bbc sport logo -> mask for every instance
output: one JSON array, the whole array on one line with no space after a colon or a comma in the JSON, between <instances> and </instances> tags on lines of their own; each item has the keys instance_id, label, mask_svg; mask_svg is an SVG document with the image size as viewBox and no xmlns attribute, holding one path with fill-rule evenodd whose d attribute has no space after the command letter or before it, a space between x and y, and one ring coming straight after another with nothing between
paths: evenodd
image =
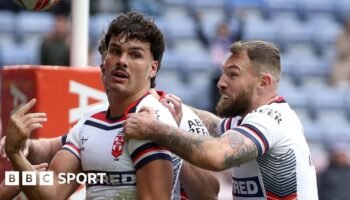
<instances>
[{"instance_id":1,"label":"bbc sport logo","mask_svg":"<svg viewBox=\"0 0 350 200\"><path fill-rule=\"evenodd\" d=\"M21 180L21 185L29 186L38 185L53 185L54 181L54 176L52 171L38 171L40 172L32 171L23 171L20 177L20 172L16 171L5 171L5 185L12 186L20 185L20 178ZM71 173L58 173L58 184L68 184L75 181L80 184L103 184L104 178L106 175L106 173L77 173L79 174Z\"/></svg>"}]
</instances>

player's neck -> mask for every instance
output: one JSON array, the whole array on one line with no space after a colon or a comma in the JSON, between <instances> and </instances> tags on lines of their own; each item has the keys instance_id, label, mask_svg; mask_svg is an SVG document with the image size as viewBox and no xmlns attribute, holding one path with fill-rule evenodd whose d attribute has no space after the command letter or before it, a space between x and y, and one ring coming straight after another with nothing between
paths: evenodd
<instances>
[{"instance_id":1,"label":"player's neck","mask_svg":"<svg viewBox=\"0 0 350 200\"><path fill-rule=\"evenodd\" d=\"M251 108L246 111L248 112L246 112L241 115L239 115L243 118L249 113L255 110L264 105L266 105L270 104L275 101L275 100L279 98L280 97L276 94L278 93L272 93L268 95L267 94L265 98L261 98L260 100L255 101L255 103L252 103L252 104Z\"/></svg>"},{"instance_id":2,"label":"player's neck","mask_svg":"<svg viewBox=\"0 0 350 200\"><path fill-rule=\"evenodd\" d=\"M139 99L148 91L146 88L145 90L141 90L137 92L132 93L131 95L127 95L113 94L113 93L109 95L108 100L109 98L109 104L110 113L111 117L117 117L122 116L132 103L136 102Z\"/></svg>"}]
</instances>

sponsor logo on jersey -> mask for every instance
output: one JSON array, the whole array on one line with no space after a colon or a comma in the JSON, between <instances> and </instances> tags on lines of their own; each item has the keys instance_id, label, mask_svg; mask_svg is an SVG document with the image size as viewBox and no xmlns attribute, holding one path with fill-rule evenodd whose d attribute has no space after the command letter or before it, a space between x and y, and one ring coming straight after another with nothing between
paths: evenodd
<instances>
[{"instance_id":1,"label":"sponsor logo on jersey","mask_svg":"<svg viewBox=\"0 0 350 200\"><path fill-rule=\"evenodd\" d=\"M282 116L281 112L278 111L271 108L260 108L258 109L253 111L252 113L257 112L259 112L265 114L270 117L277 121L277 122L279 125L282 120Z\"/></svg>"},{"instance_id":2,"label":"sponsor logo on jersey","mask_svg":"<svg viewBox=\"0 0 350 200\"><path fill-rule=\"evenodd\" d=\"M189 129L188 131L192 133L196 133L200 135L209 135L208 131L207 130L203 124L202 124L200 120L197 119L187 120Z\"/></svg>"},{"instance_id":3,"label":"sponsor logo on jersey","mask_svg":"<svg viewBox=\"0 0 350 200\"><path fill-rule=\"evenodd\" d=\"M135 171L125 171L123 172L103 172L104 174L104 176L97 177L97 178L96 182L88 184L86 185L89 186L99 186L103 185L116 186L135 186L136 184L136 176ZM98 173L94 171L92 171L94 172L89 171L84 173ZM100 173L102 172L97 172ZM102 177L102 181L101 179Z\"/></svg>"},{"instance_id":4,"label":"sponsor logo on jersey","mask_svg":"<svg viewBox=\"0 0 350 200\"><path fill-rule=\"evenodd\" d=\"M233 196L240 197L264 197L264 196L259 179L258 177L238 178L236 178L232 177L233 181L233 188L232 192Z\"/></svg>"},{"instance_id":5,"label":"sponsor logo on jersey","mask_svg":"<svg viewBox=\"0 0 350 200\"><path fill-rule=\"evenodd\" d=\"M123 147L125 143L125 142L122 135L117 135L113 143L112 150L112 154L115 158L119 157L122 153L123 151Z\"/></svg>"}]
</instances>

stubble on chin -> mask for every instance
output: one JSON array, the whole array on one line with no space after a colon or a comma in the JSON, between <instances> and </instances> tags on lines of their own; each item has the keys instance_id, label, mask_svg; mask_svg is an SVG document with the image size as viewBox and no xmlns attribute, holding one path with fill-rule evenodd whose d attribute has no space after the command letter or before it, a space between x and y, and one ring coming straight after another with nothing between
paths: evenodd
<instances>
[{"instance_id":1,"label":"stubble on chin","mask_svg":"<svg viewBox=\"0 0 350 200\"><path fill-rule=\"evenodd\" d=\"M218 116L225 118L229 118L238 116L242 116L242 114L247 112L251 103L251 101L248 97L250 96L242 94L239 98L234 100L232 99L227 99L223 100L221 97L220 99L216 108L216 109Z\"/></svg>"},{"instance_id":2,"label":"stubble on chin","mask_svg":"<svg viewBox=\"0 0 350 200\"><path fill-rule=\"evenodd\" d=\"M223 100L221 97L216 107L217 115L224 118L233 117L234 113L233 114L234 108L234 101L230 99Z\"/></svg>"}]
</instances>

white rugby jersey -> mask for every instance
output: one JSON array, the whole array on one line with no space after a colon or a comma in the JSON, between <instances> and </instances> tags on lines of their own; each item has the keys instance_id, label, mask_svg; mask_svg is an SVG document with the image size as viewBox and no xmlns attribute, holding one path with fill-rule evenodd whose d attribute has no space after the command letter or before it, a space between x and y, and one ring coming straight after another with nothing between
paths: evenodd
<instances>
[{"instance_id":1,"label":"white rugby jersey","mask_svg":"<svg viewBox=\"0 0 350 200\"><path fill-rule=\"evenodd\" d=\"M180 123L180 129L197 135L208 136L209 136L209 133L207 129L200 119L188 106L184 105L182 105L182 110L183 116ZM184 188L182 193L180 185L181 181L179 181L177 185L175 187L175 195L173 199L174 200L179 200L186 199L187 195L186 190L185 192Z\"/></svg>"},{"instance_id":2,"label":"white rugby jersey","mask_svg":"<svg viewBox=\"0 0 350 200\"><path fill-rule=\"evenodd\" d=\"M141 168L146 164L157 159L165 159L173 162L174 169L173 178L176 186L182 162L181 159L152 141L144 140L134 140L124 141L122 133L123 127L122 125L128 113L138 112L141 107L145 105L153 107L156 111L158 120L174 126L177 125L171 114L152 94L147 94L129 106L124 115L117 118L111 118L109 115L108 106L99 106L84 115L72 129L68 135L66 143L62 148L74 154L81 162L83 172L88 173L107 173L101 185L99 180L94 184L87 184L86 195L86 199L137 199L136 192L136 171Z\"/></svg>"},{"instance_id":3,"label":"white rugby jersey","mask_svg":"<svg viewBox=\"0 0 350 200\"><path fill-rule=\"evenodd\" d=\"M183 130L191 133L205 136L209 136L209 133L207 129L198 116L187 106L183 104L182 105L182 111L183 115L180 124L179 128ZM175 186L175 188L174 195L172 199L174 200L178 200L185 199L183 195L187 195L188 194L181 193L180 181L179 180ZM162 91L157 91L158 94L162 99L166 93ZM182 163L181 161L181 165L182 167Z\"/></svg>"},{"instance_id":4,"label":"white rugby jersey","mask_svg":"<svg viewBox=\"0 0 350 200\"><path fill-rule=\"evenodd\" d=\"M232 174L233 184L232 193L234 199L240 199L259 200L264 199L273 200L280 199L289 200L293 199L304 200L314 200L318 199L315 168L312 163L309 148L306 141L302 124L295 113L281 96L280 98L268 105L264 105L255 110L239 121L235 118L231 119L224 119L221 123L221 131L224 132L229 129L235 130L251 139L257 147L259 155L257 159L233 168Z\"/></svg>"}]
</instances>

